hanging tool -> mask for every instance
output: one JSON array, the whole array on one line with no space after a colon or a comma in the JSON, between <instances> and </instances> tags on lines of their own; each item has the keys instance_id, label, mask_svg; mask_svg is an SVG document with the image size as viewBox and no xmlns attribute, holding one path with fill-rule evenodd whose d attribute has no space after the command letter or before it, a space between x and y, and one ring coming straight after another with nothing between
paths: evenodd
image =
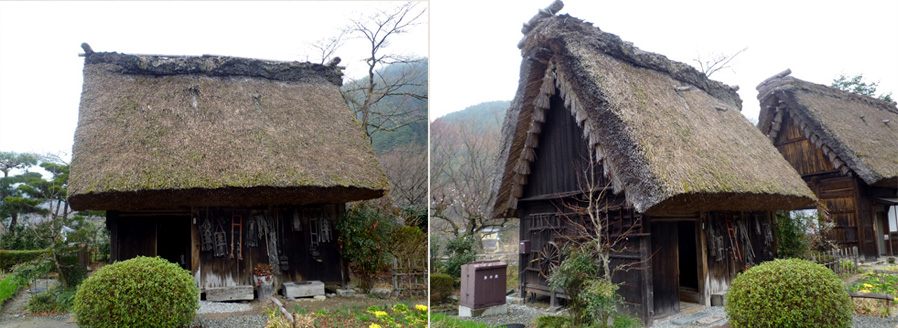
<instances>
[{"instance_id":1,"label":"hanging tool","mask_svg":"<svg viewBox=\"0 0 898 328\"><path fill-rule=\"evenodd\" d=\"M740 261L742 261L741 252L739 249L738 242L736 238L736 235L733 223L730 217L726 217L726 224L728 232L728 237L730 241L733 251L734 257Z\"/></svg>"},{"instance_id":2,"label":"hanging tool","mask_svg":"<svg viewBox=\"0 0 898 328\"><path fill-rule=\"evenodd\" d=\"M242 260L242 221L243 223L242 215L234 214L232 215L231 236L231 249L230 258L234 258L234 250L236 245L237 252L237 256L238 260Z\"/></svg>"}]
</instances>

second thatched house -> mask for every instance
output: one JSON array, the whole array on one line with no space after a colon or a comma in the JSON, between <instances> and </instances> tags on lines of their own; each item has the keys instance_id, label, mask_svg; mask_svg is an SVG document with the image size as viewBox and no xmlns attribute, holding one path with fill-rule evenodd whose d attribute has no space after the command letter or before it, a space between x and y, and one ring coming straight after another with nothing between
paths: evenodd
<instances>
[{"instance_id":1,"label":"second thatched house","mask_svg":"<svg viewBox=\"0 0 898 328\"><path fill-rule=\"evenodd\" d=\"M892 103L805 81L789 76L789 70L768 79L757 87L761 109L758 126L771 140L783 156L801 175L820 200L819 206L821 213L835 224L829 236L842 247L858 247L867 258L896 254L898 250L898 223L893 213L898 202L898 108Z\"/></svg>"},{"instance_id":2,"label":"second thatched house","mask_svg":"<svg viewBox=\"0 0 898 328\"><path fill-rule=\"evenodd\" d=\"M564 243L576 242L584 217L579 208L593 194L601 197L594 203L606 228L604 240L622 239L612 256L612 267L631 267L614 275L628 310L650 326L655 318L680 311L681 301L709 305L723 294L738 271L775 256L772 222L773 210L798 208L814 204L815 196L763 135L740 113L741 101L733 88L711 80L689 66L640 49L575 17L551 14L561 9L558 1L525 24L518 91L505 117L492 216L520 218L520 287L523 295L534 293L564 298L563 291L550 289L545 279L562 260ZM587 180L599 189L584 189Z\"/></svg>"},{"instance_id":3,"label":"second thatched house","mask_svg":"<svg viewBox=\"0 0 898 328\"><path fill-rule=\"evenodd\" d=\"M340 95L341 75L339 67L296 62L281 62L218 56L185 57L89 52L85 55L83 88L69 181L69 202L75 210L106 210L113 262L141 255L159 256L189 269L208 298L225 299L252 299L253 269L270 265L276 286L284 282L321 281L328 283L348 282L333 225L348 202L381 197L387 188L387 180L350 109Z\"/></svg>"}]
</instances>

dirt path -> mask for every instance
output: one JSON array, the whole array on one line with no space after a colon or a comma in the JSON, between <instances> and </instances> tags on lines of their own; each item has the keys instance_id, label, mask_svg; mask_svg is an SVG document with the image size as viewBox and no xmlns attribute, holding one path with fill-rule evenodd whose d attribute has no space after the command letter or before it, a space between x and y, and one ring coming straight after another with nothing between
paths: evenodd
<instances>
[{"instance_id":1,"label":"dirt path","mask_svg":"<svg viewBox=\"0 0 898 328\"><path fill-rule=\"evenodd\" d=\"M59 328L66 327L78 327L72 322L68 322L70 315L38 316L28 315L24 313L25 307L33 294L39 293L54 284L56 280L48 279L39 279L29 288L20 290L17 296L5 304L0 312L0 327L20 328L33 327Z\"/></svg>"}]
</instances>

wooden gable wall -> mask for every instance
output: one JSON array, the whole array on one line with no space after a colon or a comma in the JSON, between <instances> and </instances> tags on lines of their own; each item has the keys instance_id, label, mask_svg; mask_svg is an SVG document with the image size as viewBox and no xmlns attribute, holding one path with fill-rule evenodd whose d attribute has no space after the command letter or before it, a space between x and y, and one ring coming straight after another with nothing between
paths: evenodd
<instances>
[{"instance_id":1,"label":"wooden gable wall","mask_svg":"<svg viewBox=\"0 0 898 328\"><path fill-rule=\"evenodd\" d=\"M550 98L551 108L546 113L546 120L542 125L534 160L518 206L521 216L519 237L521 241L529 243L530 251L520 255L519 280L522 292L549 295L553 294L540 267L540 254L554 248L562 248L572 234L579 218L569 206L575 206L582 189L580 185L588 171L589 151L586 141L582 137L582 131L557 93ZM612 255L611 266L617 266L639 262L646 263L651 256L649 234L644 232L643 215L626 206L623 193L614 196L599 164L593 168L595 184L608 187L605 197L609 208L602 214L606 222L611 222L609 233L612 238L615 233L626 231L628 227L635 227L623 251ZM627 272L619 271L611 279L621 286L617 293L623 297L624 310L651 323L655 314L652 302L652 270L635 265L636 269ZM554 291L555 296L564 297L560 291Z\"/></svg>"},{"instance_id":2,"label":"wooden gable wall","mask_svg":"<svg viewBox=\"0 0 898 328\"><path fill-rule=\"evenodd\" d=\"M780 131L773 143L783 156L803 178L818 198L823 211L827 213L835 225L829 236L842 247L858 246L861 253L869 257L878 255L872 205L868 196L869 187L855 176L843 174L838 170L820 148L809 140L787 110Z\"/></svg>"}]
</instances>

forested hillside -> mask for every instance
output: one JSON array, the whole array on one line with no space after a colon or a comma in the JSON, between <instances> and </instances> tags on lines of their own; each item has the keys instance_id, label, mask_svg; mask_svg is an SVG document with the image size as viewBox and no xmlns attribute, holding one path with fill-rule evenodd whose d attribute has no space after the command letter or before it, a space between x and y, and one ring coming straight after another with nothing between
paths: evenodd
<instances>
[{"instance_id":1,"label":"forested hillside","mask_svg":"<svg viewBox=\"0 0 898 328\"><path fill-rule=\"evenodd\" d=\"M389 116L395 113L406 113L402 119L408 120L410 118L415 122L387 131L378 131L372 134L372 146L378 155L386 153L403 146L424 146L427 142L427 120L428 106L427 102L428 64L427 58L406 63L399 63L390 65L377 72L375 79L376 83L393 84L398 86L384 95L377 105L376 112L380 113L382 124L387 125L393 124L393 118ZM344 82L343 88L344 92L366 85L365 79ZM408 94L422 95L425 97L409 97ZM347 93L356 97L356 93L348 92Z\"/></svg>"}]
</instances>

